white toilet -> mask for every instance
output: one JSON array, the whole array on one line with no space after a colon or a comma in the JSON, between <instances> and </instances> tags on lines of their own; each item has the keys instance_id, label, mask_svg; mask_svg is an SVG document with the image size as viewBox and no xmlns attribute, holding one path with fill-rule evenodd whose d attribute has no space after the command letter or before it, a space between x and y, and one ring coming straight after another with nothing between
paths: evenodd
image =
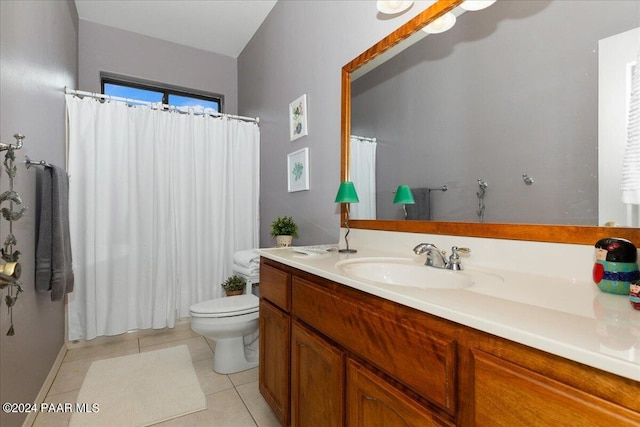
<instances>
[{"instance_id":1,"label":"white toilet","mask_svg":"<svg viewBox=\"0 0 640 427\"><path fill-rule=\"evenodd\" d=\"M250 293L242 295L220 298L204 301L190 306L191 326L192 330L216 342L213 366L213 370L222 374L229 374L253 368L258 366L259 320L259 298Z\"/></svg>"}]
</instances>

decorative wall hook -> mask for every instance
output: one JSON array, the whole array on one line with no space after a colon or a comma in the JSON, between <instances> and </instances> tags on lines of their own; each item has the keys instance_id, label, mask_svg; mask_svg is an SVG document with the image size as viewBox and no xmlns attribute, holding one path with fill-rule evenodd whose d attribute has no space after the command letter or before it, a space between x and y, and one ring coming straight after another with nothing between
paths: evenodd
<instances>
[{"instance_id":1,"label":"decorative wall hook","mask_svg":"<svg viewBox=\"0 0 640 427\"><path fill-rule=\"evenodd\" d=\"M0 142L0 151L21 149L23 145L23 141L25 137L24 135L17 133L13 135L16 140L16 144L12 144L4 143Z\"/></svg>"},{"instance_id":2,"label":"decorative wall hook","mask_svg":"<svg viewBox=\"0 0 640 427\"><path fill-rule=\"evenodd\" d=\"M535 182L533 178L529 177L526 173L522 175L524 183L527 185L531 185Z\"/></svg>"},{"instance_id":3,"label":"decorative wall hook","mask_svg":"<svg viewBox=\"0 0 640 427\"><path fill-rule=\"evenodd\" d=\"M19 294L23 292L22 283L19 279L21 271L19 261L20 251L16 250L17 240L13 232L13 223L21 218L26 211L26 207L22 205L22 201L19 195L14 189L14 180L17 170L15 163L15 150L22 148L24 136L19 134L15 134L16 144L0 144L0 151L7 151L5 155L4 166L4 170L8 176L9 184L9 190L0 194L0 204L8 201L9 207L3 207L0 211L5 220L9 222L9 232L2 248L0 248L0 258L6 263L1 266L0 273L0 290L7 289L7 294L4 299L9 312L10 326L6 334L12 337L15 333L13 322L13 309L18 299Z\"/></svg>"}]
</instances>

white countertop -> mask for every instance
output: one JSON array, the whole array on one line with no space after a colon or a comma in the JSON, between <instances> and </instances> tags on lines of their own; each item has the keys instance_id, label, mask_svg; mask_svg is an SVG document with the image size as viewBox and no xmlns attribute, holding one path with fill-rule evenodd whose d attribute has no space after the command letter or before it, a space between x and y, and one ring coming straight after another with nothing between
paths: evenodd
<instances>
[{"instance_id":1,"label":"white countertop","mask_svg":"<svg viewBox=\"0 0 640 427\"><path fill-rule=\"evenodd\" d=\"M482 331L640 382L640 311L631 308L628 296L601 293L594 283L583 280L551 277L487 267L467 266L464 273L473 274L474 270L496 274L504 279L499 285L471 287L460 289L425 289L368 282L345 275L336 263L340 261L368 257L413 257L405 252L383 251L359 246L357 254L340 254L335 251L321 256L310 256L297 253L291 248L260 249L261 256L400 304ZM424 256L415 256L416 261L424 260Z\"/></svg>"}]
</instances>

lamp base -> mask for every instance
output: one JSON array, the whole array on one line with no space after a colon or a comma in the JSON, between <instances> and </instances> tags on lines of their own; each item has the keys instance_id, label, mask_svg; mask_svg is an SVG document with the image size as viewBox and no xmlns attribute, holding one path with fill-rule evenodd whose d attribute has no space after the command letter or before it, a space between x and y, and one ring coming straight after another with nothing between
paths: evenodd
<instances>
[{"instance_id":1,"label":"lamp base","mask_svg":"<svg viewBox=\"0 0 640 427\"><path fill-rule=\"evenodd\" d=\"M341 253L357 253L357 250L353 249L339 249L338 252Z\"/></svg>"}]
</instances>

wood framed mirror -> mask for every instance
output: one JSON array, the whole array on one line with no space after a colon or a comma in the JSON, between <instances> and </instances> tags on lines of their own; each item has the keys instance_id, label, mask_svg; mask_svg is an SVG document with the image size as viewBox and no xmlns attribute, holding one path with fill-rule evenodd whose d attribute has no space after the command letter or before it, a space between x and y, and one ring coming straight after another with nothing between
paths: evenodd
<instances>
[{"instance_id":1,"label":"wood framed mirror","mask_svg":"<svg viewBox=\"0 0 640 427\"><path fill-rule=\"evenodd\" d=\"M601 238L614 236L630 240L640 246L640 229L628 227L608 227L573 225L520 224L490 223L402 220L371 220L351 219L349 222L350 228L420 233L520 240L592 245ZM464 0L439 0L347 64L342 68L341 119L341 181L348 181L350 177L351 97L352 75L389 55L388 51L398 45L409 42L409 38L428 24L444 14L457 8ZM346 209L342 206L342 221L346 216Z\"/></svg>"}]
</instances>

